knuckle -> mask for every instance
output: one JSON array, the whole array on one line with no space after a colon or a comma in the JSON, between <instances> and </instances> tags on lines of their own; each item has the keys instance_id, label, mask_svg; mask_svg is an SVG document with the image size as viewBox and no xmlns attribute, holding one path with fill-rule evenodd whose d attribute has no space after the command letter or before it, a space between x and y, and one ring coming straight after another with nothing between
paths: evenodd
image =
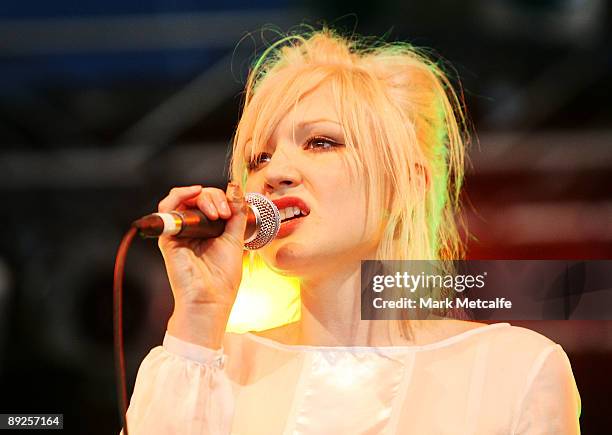
<instances>
[{"instance_id":1,"label":"knuckle","mask_svg":"<svg viewBox=\"0 0 612 435\"><path fill-rule=\"evenodd\" d=\"M213 187L209 187L204 189L205 191L212 195L216 195L219 191L220 193L220 189Z\"/></svg>"},{"instance_id":2,"label":"knuckle","mask_svg":"<svg viewBox=\"0 0 612 435\"><path fill-rule=\"evenodd\" d=\"M216 197L220 200L226 200L226 192L223 191L219 189L217 189L215 193L216 193Z\"/></svg>"},{"instance_id":3,"label":"knuckle","mask_svg":"<svg viewBox=\"0 0 612 435\"><path fill-rule=\"evenodd\" d=\"M208 202L210 202L210 197L208 194L204 193L202 193L198 198L198 203L204 204Z\"/></svg>"}]
</instances>

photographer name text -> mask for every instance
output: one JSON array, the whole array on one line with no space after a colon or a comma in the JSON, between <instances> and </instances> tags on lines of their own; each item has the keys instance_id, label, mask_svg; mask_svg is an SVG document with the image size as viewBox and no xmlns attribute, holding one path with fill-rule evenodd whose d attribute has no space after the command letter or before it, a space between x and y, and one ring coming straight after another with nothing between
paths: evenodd
<instances>
[{"instance_id":1,"label":"photographer name text","mask_svg":"<svg viewBox=\"0 0 612 435\"><path fill-rule=\"evenodd\" d=\"M386 300L380 297L373 298L373 307L377 309L433 309L437 310L458 309L512 309L512 302L502 297L491 299L446 298L441 300L429 297L424 297L416 299L404 297L394 300Z\"/></svg>"}]
</instances>

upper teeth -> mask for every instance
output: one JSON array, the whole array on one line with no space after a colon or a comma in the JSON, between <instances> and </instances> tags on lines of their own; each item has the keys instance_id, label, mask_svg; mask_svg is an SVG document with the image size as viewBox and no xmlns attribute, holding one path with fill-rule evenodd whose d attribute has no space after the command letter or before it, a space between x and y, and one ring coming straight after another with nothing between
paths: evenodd
<instances>
[{"instance_id":1,"label":"upper teeth","mask_svg":"<svg viewBox=\"0 0 612 435\"><path fill-rule=\"evenodd\" d=\"M298 207L292 206L279 210L280 214L281 220L284 220L301 214L301 210Z\"/></svg>"}]
</instances>

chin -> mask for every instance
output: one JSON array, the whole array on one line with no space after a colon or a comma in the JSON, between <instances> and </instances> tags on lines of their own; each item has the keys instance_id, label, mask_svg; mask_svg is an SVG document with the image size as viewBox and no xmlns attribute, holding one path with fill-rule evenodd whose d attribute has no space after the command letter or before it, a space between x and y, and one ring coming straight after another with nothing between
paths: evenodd
<instances>
[{"instance_id":1,"label":"chin","mask_svg":"<svg viewBox=\"0 0 612 435\"><path fill-rule=\"evenodd\" d=\"M360 267L361 262L358 258L345 254L352 251L348 245L345 249L339 249L342 244L331 245L313 242L308 244L285 241L281 244L273 244L265 253L263 257L270 268L280 275L294 277L302 279L315 279L339 272L342 269Z\"/></svg>"},{"instance_id":2,"label":"chin","mask_svg":"<svg viewBox=\"0 0 612 435\"><path fill-rule=\"evenodd\" d=\"M275 241L262 252L262 257L268 266L277 273L286 276L300 277L314 273L322 266L319 263L322 257L320 253L309 252L308 247L301 243L285 241Z\"/></svg>"}]
</instances>

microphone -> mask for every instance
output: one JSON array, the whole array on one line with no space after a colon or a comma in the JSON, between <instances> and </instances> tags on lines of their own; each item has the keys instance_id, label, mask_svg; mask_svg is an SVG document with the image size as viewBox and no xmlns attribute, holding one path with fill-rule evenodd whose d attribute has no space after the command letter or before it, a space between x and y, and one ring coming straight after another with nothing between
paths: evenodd
<instances>
[{"instance_id":1,"label":"microphone","mask_svg":"<svg viewBox=\"0 0 612 435\"><path fill-rule=\"evenodd\" d=\"M222 219L211 221L200 211L196 209L173 211L166 213L154 213L143 217L133 222L132 226L137 228L141 236L147 238L158 237L162 235L170 235L183 238L214 238L219 236L224 232L226 221ZM244 247L248 250L254 250L262 248L275 238L280 228L280 212L274 203L263 195L256 193L246 193L245 198L248 208Z\"/></svg>"}]
</instances>

